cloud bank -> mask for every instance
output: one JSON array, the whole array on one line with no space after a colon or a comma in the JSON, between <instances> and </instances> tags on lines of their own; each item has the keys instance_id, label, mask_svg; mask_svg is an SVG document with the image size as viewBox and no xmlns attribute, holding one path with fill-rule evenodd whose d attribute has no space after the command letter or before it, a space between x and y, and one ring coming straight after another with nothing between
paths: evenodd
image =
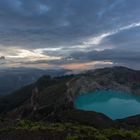
<instances>
[{"instance_id":1,"label":"cloud bank","mask_svg":"<svg viewBox=\"0 0 140 140\"><path fill-rule=\"evenodd\" d=\"M0 60L0 67L21 67L23 66L28 67L53 68L64 67L72 69L72 67L76 69L76 65L86 69L86 67L90 68L94 68L97 64L101 66L110 65L123 65L138 69L140 69L139 61L140 59L140 14L140 1L138 0L93 0L48 0L0 0L0 56L6 56L6 61Z\"/></svg>"}]
</instances>

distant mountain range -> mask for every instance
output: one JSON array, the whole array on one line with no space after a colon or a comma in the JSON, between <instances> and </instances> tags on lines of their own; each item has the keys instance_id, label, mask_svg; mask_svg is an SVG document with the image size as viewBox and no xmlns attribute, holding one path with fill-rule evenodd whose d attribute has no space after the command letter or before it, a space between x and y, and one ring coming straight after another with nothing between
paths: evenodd
<instances>
[{"instance_id":1,"label":"distant mountain range","mask_svg":"<svg viewBox=\"0 0 140 140\"><path fill-rule=\"evenodd\" d=\"M64 69L52 70L51 69L47 70L26 68L15 68L11 69L0 69L0 95L4 95L12 92L17 89L21 87L29 84L36 81L37 79L43 75L58 76L67 74L67 73L71 71L69 70Z\"/></svg>"}]
</instances>

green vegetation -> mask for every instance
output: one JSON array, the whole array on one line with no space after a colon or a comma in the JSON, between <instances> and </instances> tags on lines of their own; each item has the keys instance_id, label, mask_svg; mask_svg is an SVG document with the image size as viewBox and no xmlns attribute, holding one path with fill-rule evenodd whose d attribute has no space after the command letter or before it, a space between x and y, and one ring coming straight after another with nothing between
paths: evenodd
<instances>
[{"instance_id":1,"label":"green vegetation","mask_svg":"<svg viewBox=\"0 0 140 140\"><path fill-rule=\"evenodd\" d=\"M129 130L121 129L100 129L96 129L93 127L78 124L70 123L50 123L38 122L34 122L27 120L23 120L16 123L15 126L10 127L10 126L4 129L2 127L0 130L0 134L4 133L5 134L11 133L12 132L16 133L19 131L25 131L29 133L29 132L31 133L41 131L45 132L47 134L46 132L53 135L63 135L65 140L76 140L87 139L104 140L111 140L114 138L121 138L123 139L128 138L134 140L139 140L140 138L140 129Z\"/></svg>"}]
</instances>

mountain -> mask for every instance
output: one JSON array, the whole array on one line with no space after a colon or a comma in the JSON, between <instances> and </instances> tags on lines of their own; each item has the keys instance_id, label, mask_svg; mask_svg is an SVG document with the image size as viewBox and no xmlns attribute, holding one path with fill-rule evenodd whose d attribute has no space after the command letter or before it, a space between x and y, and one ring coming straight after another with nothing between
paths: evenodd
<instances>
[{"instance_id":1,"label":"mountain","mask_svg":"<svg viewBox=\"0 0 140 140\"><path fill-rule=\"evenodd\" d=\"M68 119L64 117L63 113L66 114L70 112L66 112L69 110L73 112L73 117L75 113L75 115L79 115L79 114L84 111L79 111L77 112L74 107L74 101L77 96L82 93L99 90L101 89L104 90L112 89L113 90L126 91L135 94L139 95L140 93L140 71L137 71L133 70L123 67L114 67L112 68L108 68L100 69L92 71L89 71L85 73L76 75L72 75L60 76L56 77L44 76L40 78L34 83L24 87L16 91L11 94L1 98L0 103L0 112L6 113L8 112L12 117L12 113L14 113L15 117L19 118L19 116L22 118L30 117L37 120L41 120L58 121L62 120L62 118L67 120ZM111 120L102 114L103 118L110 121Z\"/></svg>"},{"instance_id":2,"label":"mountain","mask_svg":"<svg viewBox=\"0 0 140 140\"><path fill-rule=\"evenodd\" d=\"M0 69L0 95L3 95L8 94L24 86L34 82L40 77L43 75L49 75L54 76L63 75L68 74L66 73L70 71L68 70L63 69L53 70L50 69L46 70L39 69L27 68L15 68L11 69Z\"/></svg>"},{"instance_id":3,"label":"mountain","mask_svg":"<svg viewBox=\"0 0 140 140\"><path fill-rule=\"evenodd\" d=\"M88 111L79 110L74 107L74 101L77 96L86 92L94 91L102 89L107 91L108 89L131 92L129 93L134 94L140 95L140 71L133 70L123 67L113 67L111 68L98 69L96 70L90 71L80 74L74 75L56 76L58 77L44 76L40 77L37 81L27 86L21 88L13 93L0 98L0 107L1 117L7 118L14 121L17 127L21 129L21 120L28 120L38 122L37 123L29 122L25 124L29 128L37 127L39 122L43 122L43 126L40 123L41 131L43 128L47 129L46 135L52 139L51 133L58 135L54 139L65 139L61 137L70 134L68 133L75 134L78 130L78 135L82 135L84 138L84 131L86 136L88 135L87 132L94 134L96 129L98 134L103 134L110 140L119 140L130 137L128 129L130 130L130 134L134 136L139 136L140 120L140 115L133 116L131 117L118 120L112 120L105 115L101 113ZM61 128L59 127L63 128L63 132L58 134L56 130ZM19 134L18 129L14 130L17 136ZM41 135L39 129L37 132L39 136ZM20 122L16 123L16 120L20 120ZM1 124L6 123L3 120ZM23 132L21 132L25 135L29 135ZM91 138L91 134L88 138L90 140ZM96 140L102 140L103 136L101 138ZM45 126L46 122L50 123ZM95 136L92 135L92 140ZM132 137L130 140L134 140ZM55 123L56 125L51 126ZM9 124L11 125L11 121ZM51 128L51 132L49 131ZM48 135L48 131L50 132ZM32 133L29 134L33 135ZM22 125L23 128L23 122ZM88 131L85 130L88 129Z\"/></svg>"}]
</instances>

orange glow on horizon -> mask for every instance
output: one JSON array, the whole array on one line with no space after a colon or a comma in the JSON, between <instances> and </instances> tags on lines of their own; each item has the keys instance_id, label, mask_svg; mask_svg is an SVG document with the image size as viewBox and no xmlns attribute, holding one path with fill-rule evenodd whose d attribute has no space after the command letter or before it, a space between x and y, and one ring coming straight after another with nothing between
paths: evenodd
<instances>
[{"instance_id":1,"label":"orange glow on horizon","mask_svg":"<svg viewBox=\"0 0 140 140\"><path fill-rule=\"evenodd\" d=\"M111 65L114 63L110 61L92 61L90 62L78 63L74 63L61 65L62 68L64 68L72 70L87 70L93 68L97 65Z\"/></svg>"}]
</instances>

